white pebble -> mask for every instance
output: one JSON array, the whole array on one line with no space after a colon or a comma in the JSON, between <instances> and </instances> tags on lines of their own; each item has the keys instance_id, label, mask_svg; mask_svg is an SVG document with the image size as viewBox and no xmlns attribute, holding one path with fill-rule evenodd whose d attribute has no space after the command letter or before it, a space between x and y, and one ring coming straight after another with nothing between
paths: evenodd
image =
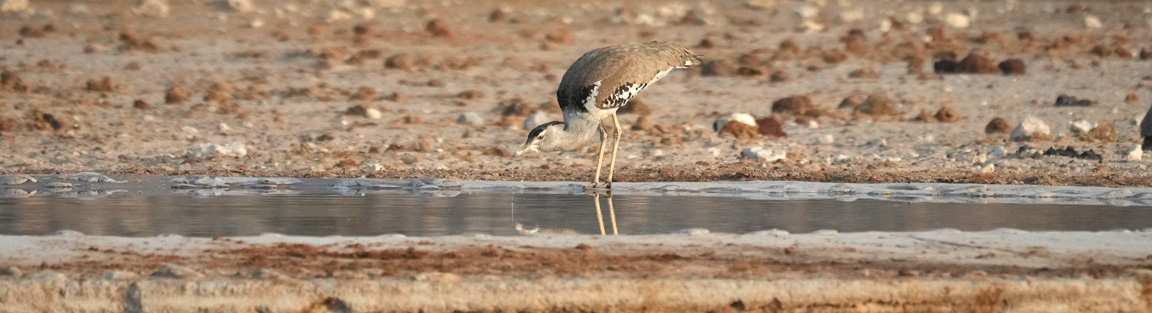
<instances>
[{"instance_id":1,"label":"white pebble","mask_svg":"<svg viewBox=\"0 0 1152 313\"><path fill-rule=\"evenodd\" d=\"M1050 130L1047 124L1038 118L1032 116L1028 116L1022 120L1010 134L1010 138L1014 140L1026 140L1035 134L1050 135Z\"/></svg>"},{"instance_id":2,"label":"white pebble","mask_svg":"<svg viewBox=\"0 0 1152 313\"><path fill-rule=\"evenodd\" d=\"M786 158L786 153L783 151L771 150L760 147L748 147L743 149L741 153L742 158L760 162L774 162L778 160L782 160Z\"/></svg>"},{"instance_id":3,"label":"white pebble","mask_svg":"<svg viewBox=\"0 0 1152 313\"><path fill-rule=\"evenodd\" d=\"M807 124L808 128L813 129L818 129L819 127L819 123L814 120L809 120Z\"/></svg>"},{"instance_id":4,"label":"white pebble","mask_svg":"<svg viewBox=\"0 0 1152 313\"><path fill-rule=\"evenodd\" d=\"M996 168L995 169L995 165L991 163L987 163L979 169L979 173L982 174L989 174L994 172Z\"/></svg>"},{"instance_id":5,"label":"white pebble","mask_svg":"<svg viewBox=\"0 0 1152 313\"><path fill-rule=\"evenodd\" d=\"M1095 16L1089 15L1084 18L1084 24L1087 28L1091 28L1093 29L1102 27L1102 23L1099 18Z\"/></svg>"},{"instance_id":6,"label":"white pebble","mask_svg":"<svg viewBox=\"0 0 1152 313\"><path fill-rule=\"evenodd\" d=\"M848 163L852 161L852 157L842 154L838 154L832 159L833 163Z\"/></svg>"},{"instance_id":7,"label":"white pebble","mask_svg":"<svg viewBox=\"0 0 1152 313\"><path fill-rule=\"evenodd\" d=\"M956 13L949 13L946 17L946 22L951 26L955 28L966 28L970 26L970 18L962 14Z\"/></svg>"},{"instance_id":8,"label":"white pebble","mask_svg":"<svg viewBox=\"0 0 1152 313\"><path fill-rule=\"evenodd\" d=\"M924 21L924 15L918 12L910 12L906 14L906 19L908 23L913 24L918 24Z\"/></svg>"},{"instance_id":9,"label":"white pebble","mask_svg":"<svg viewBox=\"0 0 1152 313\"><path fill-rule=\"evenodd\" d=\"M835 140L834 136L830 134L825 134L827 135L823 135L818 138L818 143L826 145L832 145L835 141Z\"/></svg>"},{"instance_id":10,"label":"white pebble","mask_svg":"<svg viewBox=\"0 0 1152 313\"><path fill-rule=\"evenodd\" d=\"M134 14L147 17L160 18L164 18L168 17L170 9L166 1L162 0L142 0L137 3L137 6L132 11Z\"/></svg>"},{"instance_id":11,"label":"white pebble","mask_svg":"<svg viewBox=\"0 0 1152 313\"><path fill-rule=\"evenodd\" d=\"M0 0L0 12L23 12L29 10L29 0Z\"/></svg>"},{"instance_id":12,"label":"white pebble","mask_svg":"<svg viewBox=\"0 0 1152 313\"><path fill-rule=\"evenodd\" d=\"M1143 148L1139 145L1132 145L1129 150L1127 156L1128 161L1138 161L1142 160Z\"/></svg>"},{"instance_id":13,"label":"white pebble","mask_svg":"<svg viewBox=\"0 0 1152 313\"><path fill-rule=\"evenodd\" d=\"M382 118L383 115L381 111L375 108L369 108L367 109L366 110L366 116L371 119L378 119Z\"/></svg>"},{"instance_id":14,"label":"white pebble","mask_svg":"<svg viewBox=\"0 0 1152 313\"><path fill-rule=\"evenodd\" d=\"M1085 134L1095 127L1095 124L1086 120L1077 120L1070 123L1070 131L1074 134Z\"/></svg>"},{"instance_id":15,"label":"white pebble","mask_svg":"<svg viewBox=\"0 0 1152 313\"><path fill-rule=\"evenodd\" d=\"M793 10L798 16L804 19L811 19L815 17L819 14L819 8L815 6L811 5L802 5Z\"/></svg>"},{"instance_id":16,"label":"white pebble","mask_svg":"<svg viewBox=\"0 0 1152 313\"><path fill-rule=\"evenodd\" d=\"M221 132L227 132L231 130L231 128L228 124L224 123L221 123L217 125L217 130Z\"/></svg>"},{"instance_id":17,"label":"white pebble","mask_svg":"<svg viewBox=\"0 0 1152 313\"><path fill-rule=\"evenodd\" d=\"M457 120L457 123L462 124L478 126L484 124L484 120L481 116L476 113L472 112L465 112L460 115Z\"/></svg>"},{"instance_id":18,"label":"white pebble","mask_svg":"<svg viewBox=\"0 0 1152 313\"><path fill-rule=\"evenodd\" d=\"M992 158L1001 157L1005 155L1006 155L1006 151L1004 147L1005 146L998 146L993 149L991 153L989 153L989 157L994 157Z\"/></svg>"},{"instance_id":19,"label":"white pebble","mask_svg":"<svg viewBox=\"0 0 1152 313\"><path fill-rule=\"evenodd\" d=\"M227 5L235 12L240 13L244 13L253 11L254 6L250 0L227 0Z\"/></svg>"}]
</instances>

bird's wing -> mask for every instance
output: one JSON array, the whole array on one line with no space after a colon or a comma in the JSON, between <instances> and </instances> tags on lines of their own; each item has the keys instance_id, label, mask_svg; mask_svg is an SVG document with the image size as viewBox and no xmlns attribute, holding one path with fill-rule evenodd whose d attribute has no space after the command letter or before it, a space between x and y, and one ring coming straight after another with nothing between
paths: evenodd
<instances>
[{"instance_id":1,"label":"bird's wing","mask_svg":"<svg viewBox=\"0 0 1152 313\"><path fill-rule=\"evenodd\" d=\"M651 42L641 44L606 47L590 51L579 58L566 72L558 92L562 109L566 111L572 109L585 111L596 108L601 109L615 109L623 106L638 93L676 68L687 68L701 63L699 57L684 47L672 44L659 42Z\"/></svg>"}]
</instances>

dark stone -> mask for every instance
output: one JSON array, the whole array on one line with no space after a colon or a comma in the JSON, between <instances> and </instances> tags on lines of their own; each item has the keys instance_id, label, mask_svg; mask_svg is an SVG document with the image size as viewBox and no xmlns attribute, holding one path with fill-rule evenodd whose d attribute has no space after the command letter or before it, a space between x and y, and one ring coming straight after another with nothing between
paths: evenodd
<instances>
[{"instance_id":1,"label":"dark stone","mask_svg":"<svg viewBox=\"0 0 1152 313\"><path fill-rule=\"evenodd\" d=\"M772 113L788 113L804 115L815 110L815 109L810 98L802 95L800 96L795 96L779 99L772 104Z\"/></svg>"},{"instance_id":2,"label":"dark stone","mask_svg":"<svg viewBox=\"0 0 1152 313\"><path fill-rule=\"evenodd\" d=\"M1062 149L1058 149L1051 147L1042 154L1045 156L1059 156L1077 158L1081 159L1101 161L1103 160L1103 156L1091 149L1087 151L1077 152L1074 148L1070 147L1066 147Z\"/></svg>"},{"instance_id":3,"label":"dark stone","mask_svg":"<svg viewBox=\"0 0 1152 313\"><path fill-rule=\"evenodd\" d=\"M1086 99L1079 99L1075 97L1064 94L1060 94L1053 105L1058 107L1069 106L1090 106L1094 104L1094 101Z\"/></svg>"},{"instance_id":4,"label":"dark stone","mask_svg":"<svg viewBox=\"0 0 1152 313\"><path fill-rule=\"evenodd\" d=\"M1023 60L1015 58L1002 61L998 66L1001 72L1005 75L1022 75L1026 74L1026 66Z\"/></svg>"}]
</instances>

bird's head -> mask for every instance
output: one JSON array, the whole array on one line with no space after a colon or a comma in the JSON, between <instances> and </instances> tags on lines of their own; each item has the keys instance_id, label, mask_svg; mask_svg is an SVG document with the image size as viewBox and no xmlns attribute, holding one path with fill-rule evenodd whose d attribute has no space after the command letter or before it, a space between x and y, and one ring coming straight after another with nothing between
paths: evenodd
<instances>
[{"instance_id":1,"label":"bird's head","mask_svg":"<svg viewBox=\"0 0 1152 313\"><path fill-rule=\"evenodd\" d=\"M555 121L539 125L531 130L524 145L514 155L519 156L525 152L534 151L538 152L543 151L555 151L563 149L562 144L558 138L563 131L565 126L563 122Z\"/></svg>"}]
</instances>

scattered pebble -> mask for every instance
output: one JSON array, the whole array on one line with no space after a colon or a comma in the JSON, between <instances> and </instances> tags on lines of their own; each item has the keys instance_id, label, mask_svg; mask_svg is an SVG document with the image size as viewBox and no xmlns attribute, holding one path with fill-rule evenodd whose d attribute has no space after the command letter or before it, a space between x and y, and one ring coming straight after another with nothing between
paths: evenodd
<instances>
[{"instance_id":1,"label":"scattered pebble","mask_svg":"<svg viewBox=\"0 0 1152 313\"><path fill-rule=\"evenodd\" d=\"M999 63L998 67L1004 75L1017 76L1027 74L1026 66L1023 60L1016 58L1011 58Z\"/></svg>"},{"instance_id":2,"label":"scattered pebble","mask_svg":"<svg viewBox=\"0 0 1152 313\"><path fill-rule=\"evenodd\" d=\"M1000 117L996 117L991 120L985 127L985 134L1009 133L1012 129L1011 124L1006 120Z\"/></svg>"},{"instance_id":3,"label":"scattered pebble","mask_svg":"<svg viewBox=\"0 0 1152 313\"><path fill-rule=\"evenodd\" d=\"M11 13L25 12L30 10L29 1L27 0L0 0L0 12Z\"/></svg>"},{"instance_id":4,"label":"scattered pebble","mask_svg":"<svg viewBox=\"0 0 1152 313\"><path fill-rule=\"evenodd\" d=\"M10 175L0 175L0 185L18 185L30 182L34 183L38 182L34 177L27 175L15 174Z\"/></svg>"},{"instance_id":5,"label":"scattered pebble","mask_svg":"<svg viewBox=\"0 0 1152 313\"><path fill-rule=\"evenodd\" d=\"M1103 142L1113 142L1117 141L1118 137L1115 130L1113 124L1109 123L1104 124L1100 125L1093 128L1087 133L1085 137L1096 141Z\"/></svg>"},{"instance_id":6,"label":"scattered pebble","mask_svg":"<svg viewBox=\"0 0 1152 313\"><path fill-rule=\"evenodd\" d=\"M947 106L943 106L934 116L935 119L941 122L948 123L958 122L964 118L959 113L959 112Z\"/></svg>"},{"instance_id":7,"label":"scattered pebble","mask_svg":"<svg viewBox=\"0 0 1152 313\"><path fill-rule=\"evenodd\" d=\"M461 277L457 275L452 273L430 272L427 272L418 274L414 277L414 280L419 281L429 282L446 283L453 283L462 281Z\"/></svg>"},{"instance_id":8,"label":"scattered pebble","mask_svg":"<svg viewBox=\"0 0 1152 313\"><path fill-rule=\"evenodd\" d=\"M1092 29L1098 28L1102 28L1102 23L1098 17L1090 15L1089 15L1084 18L1084 23L1085 27Z\"/></svg>"},{"instance_id":9,"label":"scattered pebble","mask_svg":"<svg viewBox=\"0 0 1152 313\"><path fill-rule=\"evenodd\" d=\"M789 113L793 114L804 115L815 111L815 107L813 105L811 99L807 96L802 95L798 96L794 96L783 98L773 102L771 109L772 113Z\"/></svg>"},{"instance_id":10,"label":"scattered pebble","mask_svg":"<svg viewBox=\"0 0 1152 313\"><path fill-rule=\"evenodd\" d=\"M245 145L239 142L232 142L224 145L220 145L207 143L191 143L186 155L197 158L205 158L213 156L223 156L242 157L247 155L248 151Z\"/></svg>"},{"instance_id":11,"label":"scattered pebble","mask_svg":"<svg viewBox=\"0 0 1152 313\"><path fill-rule=\"evenodd\" d=\"M640 131L648 131L654 128L653 127L652 122L645 116L640 116L632 126L630 129Z\"/></svg>"},{"instance_id":12,"label":"scattered pebble","mask_svg":"<svg viewBox=\"0 0 1152 313\"><path fill-rule=\"evenodd\" d=\"M750 125L740 121L734 120L728 120L719 131L719 133L722 137L726 135L730 135L738 139L752 139L761 138L758 130L758 126Z\"/></svg>"},{"instance_id":13,"label":"scattered pebble","mask_svg":"<svg viewBox=\"0 0 1152 313\"><path fill-rule=\"evenodd\" d=\"M968 28L971 24L970 18L968 16L958 13L949 13L945 18L946 23L950 26L956 28Z\"/></svg>"},{"instance_id":14,"label":"scattered pebble","mask_svg":"<svg viewBox=\"0 0 1152 313\"><path fill-rule=\"evenodd\" d=\"M1070 131L1074 134L1079 135L1086 134L1094 128L1095 124L1089 121L1085 120L1077 120L1070 123Z\"/></svg>"},{"instance_id":15,"label":"scattered pebble","mask_svg":"<svg viewBox=\"0 0 1152 313\"><path fill-rule=\"evenodd\" d=\"M106 76L101 79L97 80L88 80L86 88L88 91L99 92L112 92L117 88L117 84L112 81L110 77Z\"/></svg>"},{"instance_id":16,"label":"scattered pebble","mask_svg":"<svg viewBox=\"0 0 1152 313\"><path fill-rule=\"evenodd\" d=\"M1142 158L1142 154L1143 148L1139 145L1132 145L1128 151L1127 156L1127 160L1130 161L1140 161Z\"/></svg>"},{"instance_id":17,"label":"scattered pebble","mask_svg":"<svg viewBox=\"0 0 1152 313\"><path fill-rule=\"evenodd\" d=\"M1034 140L1051 139L1050 129L1046 123L1038 118L1031 116L1025 118L1011 131L1010 138L1015 141L1027 141Z\"/></svg>"},{"instance_id":18,"label":"scattered pebble","mask_svg":"<svg viewBox=\"0 0 1152 313\"><path fill-rule=\"evenodd\" d=\"M838 109L854 109L858 106L866 101L865 96L857 94L858 95L852 95L847 97L842 100L838 106Z\"/></svg>"},{"instance_id":19,"label":"scattered pebble","mask_svg":"<svg viewBox=\"0 0 1152 313\"><path fill-rule=\"evenodd\" d=\"M745 113L735 113L725 116L721 116L716 119L713 124L713 128L715 132L720 132L722 128L726 126L729 121L734 121L746 124L753 127L757 126L756 120L752 115Z\"/></svg>"},{"instance_id":20,"label":"scattered pebble","mask_svg":"<svg viewBox=\"0 0 1152 313\"><path fill-rule=\"evenodd\" d=\"M744 148L741 152L741 157L744 159L760 162L773 162L786 159L786 152L782 151L765 149L757 146L758 147L750 147Z\"/></svg>"},{"instance_id":21,"label":"scattered pebble","mask_svg":"<svg viewBox=\"0 0 1152 313\"><path fill-rule=\"evenodd\" d=\"M176 265L167 265L157 270L152 276L157 277L187 279L203 279L206 275L187 267Z\"/></svg>"},{"instance_id":22,"label":"scattered pebble","mask_svg":"<svg viewBox=\"0 0 1152 313\"><path fill-rule=\"evenodd\" d=\"M1059 95L1054 104L1054 106L1060 107L1065 106L1090 106L1094 104L1094 101L1085 99L1079 99L1075 97L1064 94Z\"/></svg>"},{"instance_id":23,"label":"scattered pebble","mask_svg":"<svg viewBox=\"0 0 1152 313\"><path fill-rule=\"evenodd\" d=\"M229 8L233 11L239 13L245 13L253 11L255 6L253 4L250 0L227 0L226 2Z\"/></svg>"},{"instance_id":24,"label":"scattered pebble","mask_svg":"<svg viewBox=\"0 0 1152 313\"><path fill-rule=\"evenodd\" d=\"M478 114L474 112L465 112L458 117L457 122L459 124L478 126L484 125L484 119Z\"/></svg>"},{"instance_id":25,"label":"scattered pebble","mask_svg":"<svg viewBox=\"0 0 1152 313\"><path fill-rule=\"evenodd\" d=\"M818 138L817 137L816 142L822 145L831 145L835 143L836 142L836 138L831 135L825 135Z\"/></svg>"},{"instance_id":26,"label":"scattered pebble","mask_svg":"<svg viewBox=\"0 0 1152 313\"><path fill-rule=\"evenodd\" d=\"M1077 152L1073 147L1066 147L1063 149L1058 149L1051 147L1043 152L1043 156L1060 156L1099 161L1103 161L1103 156L1090 149L1090 150L1081 152Z\"/></svg>"},{"instance_id":27,"label":"scattered pebble","mask_svg":"<svg viewBox=\"0 0 1152 313\"><path fill-rule=\"evenodd\" d=\"M166 18L169 14L170 8L166 0L141 0L137 2L137 6L132 11L133 13L140 16L156 18Z\"/></svg>"},{"instance_id":28,"label":"scattered pebble","mask_svg":"<svg viewBox=\"0 0 1152 313\"><path fill-rule=\"evenodd\" d=\"M899 113L896 110L894 102L885 95L877 93L868 96L866 100L855 108L855 112L873 116L892 115Z\"/></svg>"},{"instance_id":29,"label":"scattered pebble","mask_svg":"<svg viewBox=\"0 0 1152 313\"><path fill-rule=\"evenodd\" d=\"M990 163L988 163L979 168L979 169L978 173L983 174L989 174L994 172L996 168L994 164Z\"/></svg>"},{"instance_id":30,"label":"scattered pebble","mask_svg":"<svg viewBox=\"0 0 1152 313\"><path fill-rule=\"evenodd\" d=\"M446 22L440 19L432 19L425 25L425 30L434 36L439 37L453 37L454 33L451 29Z\"/></svg>"},{"instance_id":31,"label":"scattered pebble","mask_svg":"<svg viewBox=\"0 0 1152 313\"><path fill-rule=\"evenodd\" d=\"M756 120L755 123L757 125L757 129L758 133L762 135L767 136L778 138L782 138L787 137L787 134L783 131L782 124L779 120L773 117L765 117Z\"/></svg>"}]
</instances>

